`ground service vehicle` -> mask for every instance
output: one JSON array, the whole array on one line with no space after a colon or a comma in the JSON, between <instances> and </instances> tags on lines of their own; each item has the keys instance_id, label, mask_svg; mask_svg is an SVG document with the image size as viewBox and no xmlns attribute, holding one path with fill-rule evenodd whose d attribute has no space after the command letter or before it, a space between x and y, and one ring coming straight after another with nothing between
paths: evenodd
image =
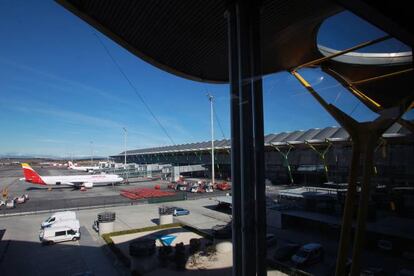
<instances>
[{"instance_id":1,"label":"ground service vehicle","mask_svg":"<svg viewBox=\"0 0 414 276\"><path fill-rule=\"evenodd\" d=\"M52 224L52 225L46 228L53 227L68 227L75 230L79 230L80 229L80 225L79 220L75 219L76 220L60 220Z\"/></svg>"},{"instance_id":2,"label":"ground service vehicle","mask_svg":"<svg viewBox=\"0 0 414 276\"><path fill-rule=\"evenodd\" d=\"M51 215L51 216L41 223L41 228L48 227L52 225L58 221L71 220L76 220L76 213L72 211L65 211L63 212L57 212Z\"/></svg>"},{"instance_id":3,"label":"ground service vehicle","mask_svg":"<svg viewBox=\"0 0 414 276\"><path fill-rule=\"evenodd\" d=\"M15 208L16 206L15 201L12 199L10 199L6 201L6 208Z\"/></svg>"},{"instance_id":4,"label":"ground service vehicle","mask_svg":"<svg viewBox=\"0 0 414 276\"><path fill-rule=\"evenodd\" d=\"M71 241L79 240L81 236L79 230L76 230L69 227L48 227L41 230L39 236L40 241L45 244L52 244L60 242L69 241L73 240Z\"/></svg>"},{"instance_id":5,"label":"ground service vehicle","mask_svg":"<svg viewBox=\"0 0 414 276\"><path fill-rule=\"evenodd\" d=\"M299 251L298 251L293 255L291 259L296 265L300 266L304 266L314 264L322 261L324 256L324 251L322 245L317 243L310 243L302 246Z\"/></svg>"}]
</instances>

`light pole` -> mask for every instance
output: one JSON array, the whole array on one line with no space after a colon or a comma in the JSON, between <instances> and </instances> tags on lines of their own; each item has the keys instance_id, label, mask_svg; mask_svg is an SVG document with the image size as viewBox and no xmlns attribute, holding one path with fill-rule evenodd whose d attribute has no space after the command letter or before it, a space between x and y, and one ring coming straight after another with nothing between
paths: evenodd
<instances>
[{"instance_id":1,"label":"light pole","mask_svg":"<svg viewBox=\"0 0 414 276\"><path fill-rule=\"evenodd\" d=\"M90 142L91 146L91 166L93 166L93 141Z\"/></svg>"},{"instance_id":2,"label":"light pole","mask_svg":"<svg viewBox=\"0 0 414 276\"><path fill-rule=\"evenodd\" d=\"M124 126L123 128L124 132L124 165L126 171L127 157L127 130Z\"/></svg>"},{"instance_id":3,"label":"light pole","mask_svg":"<svg viewBox=\"0 0 414 276\"><path fill-rule=\"evenodd\" d=\"M211 127L211 148L212 164L211 168L212 172L212 185L214 185L215 181L215 168L214 170L215 165L214 146L214 115L213 102L214 98L211 94L207 94L208 98L210 102L210 113Z\"/></svg>"}]
</instances>

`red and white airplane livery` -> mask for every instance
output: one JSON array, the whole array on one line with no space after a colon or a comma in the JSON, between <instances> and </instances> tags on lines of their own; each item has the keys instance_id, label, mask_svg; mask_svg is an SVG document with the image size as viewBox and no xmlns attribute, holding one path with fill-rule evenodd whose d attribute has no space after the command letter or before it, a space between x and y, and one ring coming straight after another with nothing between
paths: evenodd
<instances>
[{"instance_id":1,"label":"red and white airplane livery","mask_svg":"<svg viewBox=\"0 0 414 276\"><path fill-rule=\"evenodd\" d=\"M118 183L123 181L124 179L118 175L112 174L86 175L75 175L53 176L40 176L30 165L26 163L22 163L23 172L25 181L31 183L39 185L67 185L71 186L78 187L92 188L94 184L103 184Z\"/></svg>"}]
</instances>

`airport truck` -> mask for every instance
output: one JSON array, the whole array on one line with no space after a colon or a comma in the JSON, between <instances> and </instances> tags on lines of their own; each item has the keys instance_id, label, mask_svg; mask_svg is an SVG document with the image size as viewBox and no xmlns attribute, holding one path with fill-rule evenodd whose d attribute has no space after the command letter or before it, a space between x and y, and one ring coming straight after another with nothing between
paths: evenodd
<instances>
[{"instance_id":1,"label":"airport truck","mask_svg":"<svg viewBox=\"0 0 414 276\"><path fill-rule=\"evenodd\" d=\"M68 227L75 230L79 230L80 229L80 225L79 220L75 219L75 220L70 219L72 220L60 220L54 223L50 226L48 227L44 227L47 228L64 227Z\"/></svg>"},{"instance_id":2,"label":"airport truck","mask_svg":"<svg viewBox=\"0 0 414 276\"><path fill-rule=\"evenodd\" d=\"M51 216L41 223L41 228L43 228L51 226L57 222L59 221L63 221L76 220L76 213L72 211L66 211L62 212L57 212L51 215Z\"/></svg>"},{"instance_id":3,"label":"airport truck","mask_svg":"<svg viewBox=\"0 0 414 276\"><path fill-rule=\"evenodd\" d=\"M70 241L75 241L80 239L81 235L79 229L74 229L70 227L65 226L61 226L59 227L49 227L45 228L40 231L39 236L40 241L44 244L54 244L59 242Z\"/></svg>"}]
</instances>

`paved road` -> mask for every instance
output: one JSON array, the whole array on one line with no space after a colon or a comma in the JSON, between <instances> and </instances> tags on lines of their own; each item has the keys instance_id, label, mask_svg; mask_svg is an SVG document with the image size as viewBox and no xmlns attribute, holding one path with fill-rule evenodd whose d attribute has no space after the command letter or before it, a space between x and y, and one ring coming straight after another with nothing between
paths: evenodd
<instances>
[{"instance_id":1,"label":"paved road","mask_svg":"<svg viewBox=\"0 0 414 276\"><path fill-rule=\"evenodd\" d=\"M113 265L113 260L104 254L102 241L91 227L98 213L104 211L101 209L77 210L77 217L80 221L82 237L80 241L62 243L50 246L41 246L38 237L40 224L50 213L22 216L0 217L0 237L0 270L2 276L21 275L70 275L77 273L90 271L97 275L118 275L117 271ZM140 205L114 207L105 209L116 212L115 231L146 227L157 224L159 204ZM230 216L213 210L207 207L215 204L214 200L204 199L177 202L173 204L191 210L191 215L176 218L176 221L181 221L205 230L211 229L212 226L230 221Z\"/></svg>"}]
</instances>

